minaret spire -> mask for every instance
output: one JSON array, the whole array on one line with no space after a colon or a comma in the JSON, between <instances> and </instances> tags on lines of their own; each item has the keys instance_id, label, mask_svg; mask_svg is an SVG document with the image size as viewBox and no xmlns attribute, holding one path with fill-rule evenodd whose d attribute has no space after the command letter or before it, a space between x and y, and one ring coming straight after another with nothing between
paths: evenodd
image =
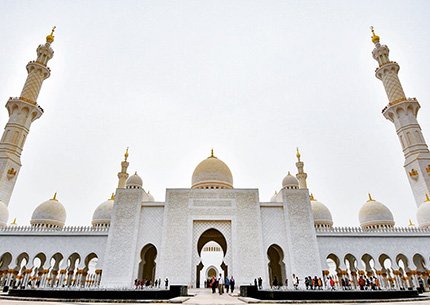
<instances>
[{"instance_id":1,"label":"minaret spire","mask_svg":"<svg viewBox=\"0 0 430 305\"><path fill-rule=\"evenodd\" d=\"M417 120L417 114L421 106L416 99L406 97L400 81L398 77L398 73L400 68L399 64L389 59L389 48L385 45L380 45L380 37L376 35L372 26L372 42L376 45L372 52L373 58L378 62L378 66L375 72L375 76L382 81L388 98L388 104L382 111L384 117L394 123L401 145L405 159L404 167L406 171L417 206L421 205L423 194L430 192L430 153L422 133L421 128Z\"/></svg>"},{"instance_id":2,"label":"minaret spire","mask_svg":"<svg viewBox=\"0 0 430 305\"><path fill-rule=\"evenodd\" d=\"M300 161L301 155L299 151L299 148L297 148L296 155L298 162L296 162L296 166L298 170L298 174L297 172L296 177L298 179L299 183L299 188L302 189L307 189L307 183L306 181L307 177L307 173L304 172L304 162Z\"/></svg>"},{"instance_id":3,"label":"minaret spire","mask_svg":"<svg viewBox=\"0 0 430 305\"><path fill-rule=\"evenodd\" d=\"M127 174L127 169L129 165L129 162L127 161L129 154L129 149L127 146L127 148L124 155L124 159L121 163L121 170L118 174L118 179L119 177L118 184L118 188L125 188L126 186L126 182L129 176L128 172Z\"/></svg>"},{"instance_id":4,"label":"minaret spire","mask_svg":"<svg viewBox=\"0 0 430 305\"><path fill-rule=\"evenodd\" d=\"M31 124L43 114L43 109L38 105L37 100L43 81L50 76L50 69L47 64L54 54L51 44L54 40L53 34L55 26L52 31L46 38L46 43L38 46L37 50L37 59L29 62L26 67L28 75L20 96L18 97L10 97L6 104L9 115L9 120L6 125L3 135L0 141L0 200L8 206L21 166L21 155L23 150L24 144L29 132Z\"/></svg>"}]
</instances>

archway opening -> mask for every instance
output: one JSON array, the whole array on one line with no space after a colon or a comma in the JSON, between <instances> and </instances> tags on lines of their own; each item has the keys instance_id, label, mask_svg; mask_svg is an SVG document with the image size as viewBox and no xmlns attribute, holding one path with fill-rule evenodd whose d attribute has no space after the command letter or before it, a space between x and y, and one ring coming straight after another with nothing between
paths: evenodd
<instances>
[{"instance_id":1,"label":"archway opening","mask_svg":"<svg viewBox=\"0 0 430 305\"><path fill-rule=\"evenodd\" d=\"M139 265L139 268L138 279L144 281L145 285L151 285L154 283L155 279L156 263L157 251L156 247L152 244L147 244L142 248L141 255L141 261Z\"/></svg>"},{"instance_id":2,"label":"archway opening","mask_svg":"<svg viewBox=\"0 0 430 305\"><path fill-rule=\"evenodd\" d=\"M269 260L268 266L269 274L269 282L271 286L281 286L284 281L286 277L285 267L285 263L283 262L284 256L283 251L278 245L274 244L269 247L267 251L267 255Z\"/></svg>"},{"instance_id":3,"label":"archway opening","mask_svg":"<svg viewBox=\"0 0 430 305\"><path fill-rule=\"evenodd\" d=\"M211 228L202 233L197 243L197 251L200 258L200 262L196 267L196 288L207 287L208 285L207 281L212 277L208 278L207 279L204 275L208 276L209 268L216 272L216 278L220 273L224 278L228 276L228 266L224 263L224 258L227 252L227 242L223 234L219 231L217 229Z\"/></svg>"}]
</instances>

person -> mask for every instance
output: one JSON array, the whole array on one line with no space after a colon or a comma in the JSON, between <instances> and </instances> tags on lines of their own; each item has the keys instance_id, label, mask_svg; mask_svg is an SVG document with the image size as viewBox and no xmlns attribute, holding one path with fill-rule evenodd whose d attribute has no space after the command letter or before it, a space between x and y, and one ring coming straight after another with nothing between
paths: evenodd
<instances>
[{"instance_id":1,"label":"person","mask_svg":"<svg viewBox=\"0 0 430 305\"><path fill-rule=\"evenodd\" d=\"M221 295L223 294L224 282L223 277L220 273L218 281L218 286L219 294Z\"/></svg>"},{"instance_id":2,"label":"person","mask_svg":"<svg viewBox=\"0 0 430 305\"><path fill-rule=\"evenodd\" d=\"M359 281L358 279L358 284L360 288L360 290L364 290L365 283L366 283L363 277L364 276L360 276Z\"/></svg>"},{"instance_id":3,"label":"person","mask_svg":"<svg viewBox=\"0 0 430 305\"><path fill-rule=\"evenodd\" d=\"M261 277L259 277L258 280L258 288L261 289L262 289L262 282L263 282Z\"/></svg>"},{"instance_id":4,"label":"person","mask_svg":"<svg viewBox=\"0 0 430 305\"><path fill-rule=\"evenodd\" d=\"M167 277L165 280L165 289L168 289L168 285L169 281Z\"/></svg>"},{"instance_id":5,"label":"person","mask_svg":"<svg viewBox=\"0 0 430 305\"><path fill-rule=\"evenodd\" d=\"M138 287L138 279L135 279L134 284L136 290Z\"/></svg>"},{"instance_id":6,"label":"person","mask_svg":"<svg viewBox=\"0 0 430 305\"><path fill-rule=\"evenodd\" d=\"M230 281L230 289L232 294L234 291L235 285L235 281L233 277L234 276L231 276Z\"/></svg>"},{"instance_id":7,"label":"person","mask_svg":"<svg viewBox=\"0 0 430 305\"><path fill-rule=\"evenodd\" d=\"M331 276L329 281L330 285L330 289L332 290L335 290L335 286L334 288L335 283L333 278Z\"/></svg>"},{"instance_id":8,"label":"person","mask_svg":"<svg viewBox=\"0 0 430 305\"><path fill-rule=\"evenodd\" d=\"M154 285L155 289L158 285L158 281L156 278Z\"/></svg>"},{"instance_id":9,"label":"person","mask_svg":"<svg viewBox=\"0 0 430 305\"><path fill-rule=\"evenodd\" d=\"M422 278L420 277L418 277L418 282L420 291L424 292L424 282Z\"/></svg>"},{"instance_id":10,"label":"person","mask_svg":"<svg viewBox=\"0 0 430 305\"><path fill-rule=\"evenodd\" d=\"M278 285L278 281L276 276L275 276L272 285L273 283L273 288L276 289L277 289Z\"/></svg>"},{"instance_id":11,"label":"person","mask_svg":"<svg viewBox=\"0 0 430 305\"><path fill-rule=\"evenodd\" d=\"M257 280L255 277L254 282L254 286L257 287L258 287Z\"/></svg>"},{"instance_id":12,"label":"person","mask_svg":"<svg viewBox=\"0 0 430 305\"><path fill-rule=\"evenodd\" d=\"M216 281L215 276L212 276L211 283L210 281L210 286L212 290L212 293L215 293L216 289Z\"/></svg>"},{"instance_id":13,"label":"person","mask_svg":"<svg viewBox=\"0 0 430 305\"><path fill-rule=\"evenodd\" d=\"M229 293L229 288L230 282L227 276L225 279L225 287L226 293Z\"/></svg>"},{"instance_id":14,"label":"person","mask_svg":"<svg viewBox=\"0 0 430 305\"><path fill-rule=\"evenodd\" d=\"M323 283L321 277L319 277L318 280L318 289L321 290L323 289Z\"/></svg>"},{"instance_id":15,"label":"person","mask_svg":"<svg viewBox=\"0 0 430 305\"><path fill-rule=\"evenodd\" d=\"M288 289L288 277L287 279L286 277L285 282L286 289Z\"/></svg>"},{"instance_id":16,"label":"person","mask_svg":"<svg viewBox=\"0 0 430 305\"><path fill-rule=\"evenodd\" d=\"M298 289L299 282L299 278L295 276L297 275L293 274L292 276L292 280L295 291L296 290Z\"/></svg>"}]
</instances>

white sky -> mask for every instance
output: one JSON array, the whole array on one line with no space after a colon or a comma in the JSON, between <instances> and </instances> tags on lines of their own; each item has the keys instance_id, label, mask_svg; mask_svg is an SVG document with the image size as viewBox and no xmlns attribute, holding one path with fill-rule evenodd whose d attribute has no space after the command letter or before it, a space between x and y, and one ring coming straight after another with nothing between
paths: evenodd
<instances>
[{"instance_id":1,"label":"white sky","mask_svg":"<svg viewBox=\"0 0 430 305\"><path fill-rule=\"evenodd\" d=\"M117 174L126 147L130 146L130 174L137 170L156 200L164 201L166 188L190 187L192 173L196 165L214 149L217 156L228 164L232 171L236 188L259 188L261 201L268 201L289 170L295 172L295 147L300 146L311 192L331 209L336 226L358 225L358 212L369 192L393 211L397 225L406 226L409 217L415 221L416 207L403 166L403 156L393 125L380 114L387 101L381 82L373 76L377 63L372 58L369 26L374 25L383 42L391 48L390 58L401 65L400 77L407 96L418 98L422 106L418 118L426 138L430 141L430 104L429 78L430 62L430 1L239 1L2 1L0 5L0 68L0 94L5 104L9 96L19 96L27 74L24 66L36 56L35 49L45 38L53 25L57 26L54 57L49 64L53 74L44 83L38 102L46 112L33 124L22 157L23 166L10 204L10 219L17 218L18 224L27 225L36 206L58 192L58 199L67 207L67 225L88 225L97 205L109 198L117 184ZM0 110L0 126L8 120L6 108Z\"/></svg>"}]
</instances>

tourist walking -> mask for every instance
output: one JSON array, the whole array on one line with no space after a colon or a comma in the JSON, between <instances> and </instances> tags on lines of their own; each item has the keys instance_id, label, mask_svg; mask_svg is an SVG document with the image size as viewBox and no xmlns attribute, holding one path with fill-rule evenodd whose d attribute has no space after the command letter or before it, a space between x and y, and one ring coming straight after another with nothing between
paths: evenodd
<instances>
[{"instance_id":1,"label":"tourist walking","mask_svg":"<svg viewBox=\"0 0 430 305\"><path fill-rule=\"evenodd\" d=\"M212 293L215 293L216 291L216 280L215 276L212 276L212 278L210 284L209 284L212 290Z\"/></svg>"},{"instance_id":2,"label":"tourist walking","mask_svg":"<svg viewBox=\"0 0 430 305\"><path fill-rule=\"evenodd\" d=\"M221 295L223 294L224 282L223 276L220 273L218 281L218 286L219 294Z\"/></svg>"},{"instance_id":3,"label":"tourist walking","mask_svg":"<svg viewBox=\"0 0 430 305\"><path fill-rule=\"evenodd\" d=\"M225 287L226 293L230 293L229 292L230 281L227 276L225 279Z\"/></svg>"},{"instance_id":4,"label":"tourist walking","mask_svg":"<svg viewBox=\"0 0 430 305\"><path fill-rule=\"evenodd\" d=\"M261 277L259 277L258 280L258 288L261 289L262 289L262 282L263 282Z\"/></svg>"},{"instance_id":5,"label":"tourist walking","mask_svg":"<svg viewBox=\"0 0 430 305\"><path fill-rule=\"evenodd\" d=\"M167 277L165 280L165 289L168 289L168 285L169 281Z\"/></svg>"},{"instance_id":6,"label":"tourist walking","mask_svg":"<svg viewBox=\"0 0 430 305\"><path fill-rule=\"evenodd\" d=\"M232 294L234 291L235 285L235 281L233 277L234 276L231 276L230 281L230 289Z\"/></svg>"}]
</instances>

